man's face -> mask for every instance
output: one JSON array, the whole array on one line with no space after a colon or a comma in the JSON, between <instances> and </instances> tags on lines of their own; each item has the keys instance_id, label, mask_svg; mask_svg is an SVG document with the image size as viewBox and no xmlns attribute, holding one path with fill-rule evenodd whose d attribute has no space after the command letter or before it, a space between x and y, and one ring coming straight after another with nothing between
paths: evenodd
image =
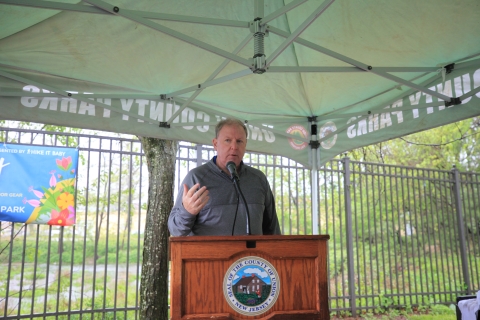
<instances>
[{"instance_id":1,"label":"man's face","mask_svg":"<svg viewBox=\"0 0 480 320\"><path fill-rule=\"evenodd\" d=\"M216 163L219 168L228 173L228 170L226 169L226 165L229 161L233 161L236 165L238 167L244 156L246 149L247 140L246 135L244 128L238 125L226 125L219 131L218 138L213 138L213 144L214 148L217 152L217 156Z\"/></svg>"}]
</instances>

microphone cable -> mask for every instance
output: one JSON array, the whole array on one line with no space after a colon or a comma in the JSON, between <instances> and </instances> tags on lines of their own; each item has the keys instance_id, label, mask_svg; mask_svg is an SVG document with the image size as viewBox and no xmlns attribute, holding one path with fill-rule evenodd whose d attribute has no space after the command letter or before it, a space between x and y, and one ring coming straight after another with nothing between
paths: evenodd
<instances>
[{"instance_id":1,"label":"microphone cable","mask_svg":"<svg viewBox=\"0 0 480 320\"><path fill-rule=\"evenodd\" d=\"M238 195L240 195L245 205L246 211L246 231L247 235L251 235L250 226L250 215L248 205L244 196L239 186L239 179L238 175L236 171L236 167L233 161L229 161L226 166L229 171L231 175L231 179L236 189L237 193L237 208L235 216L234 224L232 230L232 236L233 234L233 229L235 225L236 216L238 211L239 198Z\"/></svg>"},{"instance_id":2,"label":"microphone cable","mask_svg":"<svg viewBox=\"0 0 480 320\"><path fill-rule=\"evenodd\" d=\"M240 194L245 205L246 211L246 231L247 235L251 235L250 226L250 217L248 205L244 196L239 186L239 182L236 179L232 178L234 184L237 191L237 200L238 198L238 194ZM238 200L237 202L237 211L238 209Z\"/></svg>"},{"instance_id":3,"label":"microphone cable","mask_svg":"<svg viewBox=\"0 0 480 320\"><path fill-rule=\"evenodd\" d=\"M237 203L234 219L232 227L232 237L234 234L234 230L236 222L237 215L238 211L239 203L239 195L238 190L236 190L237 194Z\"/></svg>"}]
</instances>

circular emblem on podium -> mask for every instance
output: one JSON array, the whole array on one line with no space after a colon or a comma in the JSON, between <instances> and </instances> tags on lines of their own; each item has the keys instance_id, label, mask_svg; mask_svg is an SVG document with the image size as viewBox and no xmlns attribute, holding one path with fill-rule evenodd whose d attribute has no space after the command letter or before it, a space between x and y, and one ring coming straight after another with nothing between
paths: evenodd
<instances>
[{"instance_id":1,"label":"circular emblem on podium","mask_svg":"<svg viewBox=\"0 0 480 320\"><path fill-rule=\"evenodd\" d=\"M229 268L224 277L223 288L225 298L231 307L237 312L245 315L254 316L264 313L274 305L279 295L280 289L280 281L276 270L267 260L254 256L248 256L235 261Z\"/></svg>"}]
</instances>

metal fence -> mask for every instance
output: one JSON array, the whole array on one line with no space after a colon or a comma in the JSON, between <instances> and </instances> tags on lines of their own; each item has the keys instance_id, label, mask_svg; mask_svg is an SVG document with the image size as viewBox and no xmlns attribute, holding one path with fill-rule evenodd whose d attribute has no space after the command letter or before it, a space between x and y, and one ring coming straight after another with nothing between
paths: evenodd
<instances>
[{"instance_id":1,"label":"metal fence","mask_svg":"<svg viewBox=\"0 0 480 320\"><path fill-rule=\"evenodd\" d=\"M366 311L452 303L456 296L480 290L480 202L478 173L462 173L455 169L445 171L357 162L345 158L328 162L318 173L318 188L319 210L314 218L311 207L311 172L293 161L282 157L247 152L244 162L265 172L275 195L277 210L283 234L313 234L312 221L318 221L320 233L330 235L328 260L330 308L332 312L347 312L358 314ZM0 128L0 141L7 143L77 147L80 153L77 187L77 224L72 227L59 227L0 222L0 316L5 319L39 318L54 319L138 319L138 314L143 235L148 187L148 175L140 141L116 137ZM181 143L177 158L177 187L187 171L209 160L214 154L214 149L205 146Z\"/></svg>"}]
</instances>

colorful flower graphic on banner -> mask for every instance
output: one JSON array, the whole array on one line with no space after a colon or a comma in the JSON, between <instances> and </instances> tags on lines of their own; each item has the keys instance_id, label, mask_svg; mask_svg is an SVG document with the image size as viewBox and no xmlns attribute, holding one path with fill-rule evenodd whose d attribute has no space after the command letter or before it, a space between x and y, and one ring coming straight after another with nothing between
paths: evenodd
<instances>
[{"instance_id":1,"label":"colorful flower graphic on banner","mask_svg":"<svg viewBox=\"0 0 480 320\"><path fill-rule=\"evenodd\" d=\"M54 225L61 226L70 226L75 224L75 191L78 157L78 149L64 148L15 145L5 145L0 150L0 162L5 163L0 173L0 221L6 221Z\"/></svg>"},{"instance_id":2,"label":"colorful flower graphic on banner","mask_svg":"<svg viewBox=\"0 0 480 320\"><path fill-rule=\"evenodd\" d=\"M42 186L43 193L30 187L29 190L39 199L30 199L24 198L24 203L28 203L35 208L26 223L43 223L48 218L47 224L52 225L68 226L75 224L74 193L75 195L75 169L70 170L72 163L70 155L68 158L56 159L56 164L61 173L59 173L55 176L56 170L50 171L51 176L49 182L49 188Z\"/></svg>"}]
</instances>

